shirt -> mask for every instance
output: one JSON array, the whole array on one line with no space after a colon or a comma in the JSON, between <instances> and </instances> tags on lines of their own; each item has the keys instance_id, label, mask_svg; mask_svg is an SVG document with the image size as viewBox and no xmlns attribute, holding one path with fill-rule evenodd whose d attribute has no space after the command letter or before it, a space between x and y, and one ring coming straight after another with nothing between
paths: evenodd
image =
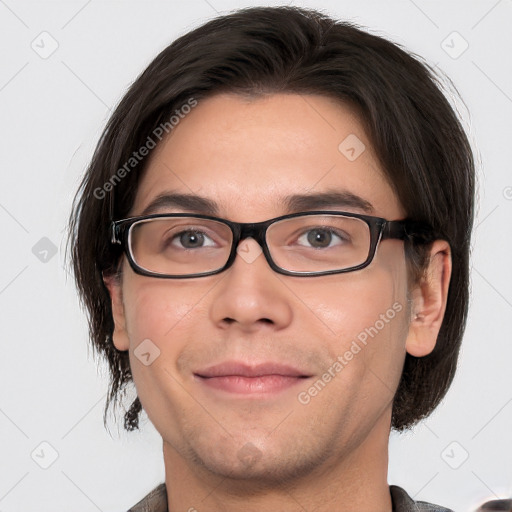
<instances>
[{"instance_id":1,"label":"shirt","mask_svg":"<svg viewBox=\"0 0 512 512\"><path fill-rule=\"evenodd\" d=\"M392 500L393 512L454 512L449 509L436 505L420 501L415 501L400 487L393 485L389 487ZM168 512L168 507L166 487L163 482L135 505L127 511L130 512Z\"/></svg>"}]
</instances>

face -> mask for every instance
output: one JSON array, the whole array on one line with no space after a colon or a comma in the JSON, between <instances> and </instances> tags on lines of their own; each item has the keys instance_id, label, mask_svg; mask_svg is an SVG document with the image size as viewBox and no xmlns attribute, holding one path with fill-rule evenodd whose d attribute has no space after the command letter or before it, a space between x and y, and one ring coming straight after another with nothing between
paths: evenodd
<instances>
[{"instance_id":1,"label":"face","mask_svg":"<svg viewBox=\"0 0 512 512\"><path fill-rule=\"evenodd\" d=\"M136 275L124 259L120 283L110 283L116 328L113 339L118 350L128 350L138 395L148 416L162 436L169 457L201 471L235 478L286 479L329 468L387 445L393 396L400 378L411 318L404 247L400 240L381 241L373 262L365 269L344 274L310 277L287 276L274 273L261 253L254 259L238 255L232 267L218 275L186 279L161 279ZM154 151L139 187L131 215L139 215L161 194L191 194L215 202L216 211L197 211L240 222L258 222L289 213L286 200L292 196L311 196L327 192L349 193L362 199L370 210L362 210L362 205L337 203L314 208L364 213L395 220L406 216L382 171L354 110L321 96L276 95L250 100L226 93L201 101ZM341 144L349 135L356 136L366 149L356 158ZM159 354L150 365L143 364L134 353L144 339L153 357ZM190 211L170 204L156 210L163 213ZM260 251L248 241L246 249L254 255Z\"/></svg>"}]
</instances>

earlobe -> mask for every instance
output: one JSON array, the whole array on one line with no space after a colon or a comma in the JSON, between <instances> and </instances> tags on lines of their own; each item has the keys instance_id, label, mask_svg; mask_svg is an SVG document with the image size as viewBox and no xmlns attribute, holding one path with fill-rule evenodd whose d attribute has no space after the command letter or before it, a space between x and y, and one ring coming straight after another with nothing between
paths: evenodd
<instances>
[{"instance_id":1,"label":"earlobe","mask_svg":"<svg viewBox=\"0 0 512 512\"><path fill-rule=\"evenodd\" d=\"M416 357L424 357L433 351L435 347L446 309L447 300L452 267L451 252L448 242L441 240L436 240L432 245L429 257L429 262L424 274L412 292L412 300L411 321L406 342L406 349L409 354Z\"/></svg>"},{"instance_id":2,"label":"earlobe","mask_svg":"<svg viewBox=\"0 0 512 512\"><path fill-rule=\"evenodd\" d=\"M124 307L122 297L122 290L120 281L117 275L111 275L107 276L103 275L103 280L110 294L112 314L114 323L114 331L112 336L114 345L119 351L125 351L129 349L129 340L126 328L126 323L124 311Z\"/></svg>"}]
</instances>

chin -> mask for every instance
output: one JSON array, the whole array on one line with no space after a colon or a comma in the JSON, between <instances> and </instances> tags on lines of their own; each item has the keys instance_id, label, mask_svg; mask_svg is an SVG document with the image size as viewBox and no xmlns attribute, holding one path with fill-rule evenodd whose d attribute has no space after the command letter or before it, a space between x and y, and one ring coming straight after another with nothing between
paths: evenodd
<instances>
[{"instance_id":1,"label":"chin","mask_svg":"<svg viewBox=\"0 0 512 512\"><path fill-rule=\"evenodd\" d=\"M231 480L230 489L233 485L233 493L238 489L246 491L249 486L256 489L261 486L267 489L273 487L278 488L290 481L302 477L307 477L315 467L323 462L326 458L317 453L312 453L299 446L292 450L284 447L262 445L258 447L256 442L246 442L239 447L235 447L232 438L229 446L220 447L221 443L217 443L217 449L212 449L213 443L208 446L195 447L190 454L195 463L201 466L208 472L223 478Z\"/></svg>"}]
</instances>

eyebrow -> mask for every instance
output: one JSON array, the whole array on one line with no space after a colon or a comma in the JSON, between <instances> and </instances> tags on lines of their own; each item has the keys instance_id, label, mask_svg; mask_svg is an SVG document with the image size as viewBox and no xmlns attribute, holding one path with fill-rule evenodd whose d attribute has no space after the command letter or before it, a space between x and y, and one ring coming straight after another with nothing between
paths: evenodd
<instances>
[{"instance_id":1,"label":"eyebrow","mask_svg":"<svg viewBox=\"0 0 512 512\"><path fill-rule=\"evenodd\" d=\"M314 194L292 195L285 200L288 209L290 213L319 209L338 208L345 208L347 207L361 210L367 213L374 213L374 209L371 203L359 196L348 191L328 191Z\"/></svg>"},{"instance_id":2,"label":"eyebrow","mask_svg":"<svg viewBox=\"0 0 512 512\"><path fill-rule=\"evenodd\" d=\"M359 196L348 191L327 191L323 192L310 194L297 194L286 197L284 201L287 213L328 209L348 208L361 210L366 213L373 213L374 209L371 203ZM217 203L210 199L193 194L171 193L166 192L159 195L142 211L141 216L147 215L171 209L178 209L187 212L219 216L219 207Z\"/></svg>"},{"instance_id":3,"label":"eyebrow","mask_svg":"<svg viewBox=\"0 0 512 512\"><path fill-rule=\"evenodd\" d=\"M192 194L172 193L162 193L153 200L150 203L142 212L141 216L159 212L162 210L175 209L179 209L187 212L204 214L217 215L219 210L216 202L207 198Z\"/></svg>"}]
</instances>

